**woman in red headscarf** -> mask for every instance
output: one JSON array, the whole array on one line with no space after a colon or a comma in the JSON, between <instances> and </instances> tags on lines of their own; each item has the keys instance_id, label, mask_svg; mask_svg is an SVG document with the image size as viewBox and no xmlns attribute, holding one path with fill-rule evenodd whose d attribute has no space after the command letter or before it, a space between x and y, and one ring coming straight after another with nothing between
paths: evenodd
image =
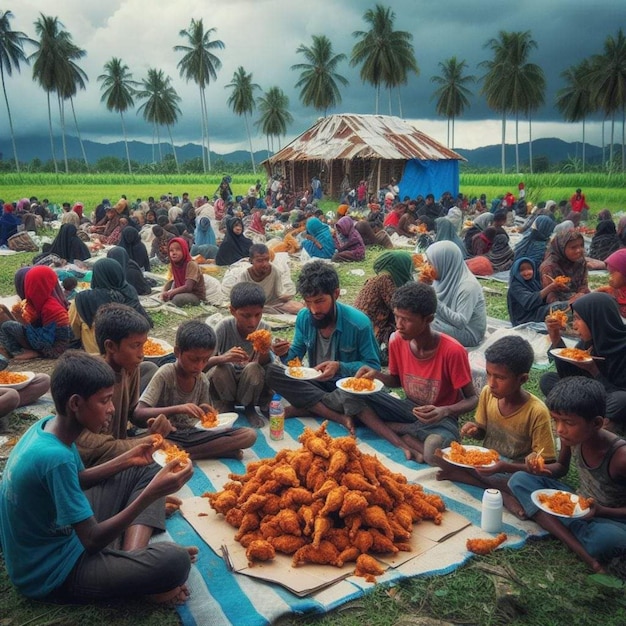
<instances>
[{"instance_id":1,"label":"woman in red headscarf","mask_svg":"<svg viewBox=\"0 0 626 626\"><path fill-rule=\"evenodd\" d=\"M204 277L197 263L192 260L186 240L181 237L175 237L168 242L168 251L170 262L170 268L167 281L161 296L164 301L169 301L180 307L187 305L196 305L205 300L206 296Z\"/></svg>"},{"instance_id":2,"label":"woman in red headscarf","mask_svg":"<svg viewBox=\"0 0 626 626\"><path fill-rule=\"evenodd\" d=\"M12 321L5 321L0 328L0 343L9 354L19 360L23 360L40 357L49 358L57 358L68 348L72 335L66 303L62 302L58 295L58 278L54 270L46 266L35 266L28 271L24 279L24 288L26 303L22 315L24 324Z\"/></svg>"}]
</instances>

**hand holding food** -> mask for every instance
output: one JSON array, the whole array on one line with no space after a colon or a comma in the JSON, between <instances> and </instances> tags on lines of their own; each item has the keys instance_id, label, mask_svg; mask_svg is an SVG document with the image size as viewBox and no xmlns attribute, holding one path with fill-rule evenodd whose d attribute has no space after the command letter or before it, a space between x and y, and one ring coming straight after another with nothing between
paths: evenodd
<instances>
[{"instance_id":1,"label":"hand holding food","mask_svg":"<svg viewBox=\"0 0 626 626\"><path fill-rule=\"evenodd\" d=\"M230 363L241 363L249 361L249 356L247 352L241 347L235 346L222 355L225 362Z\"/></svg>"},{"instance_id":2,"label":"hand holding food","mask_svg":"<svg viewBox=\"0 0 626 626\"><path fill-rule=\"evenodd\" d=\"M550 312L550 313L546 318L546 323L551 323L558 324L558 328L565 329L568 321L568 316L566 312L562 310L558 309Z\"/></svg>"},{"instance_id":3,"label":"hand holding food","mask_svg":"<svg viewBox=\"0 0 626 626\"><path fill-rule=\"evenodd\" d=\"M201 419L202 426L205 428L215 428L218 424L218 412L212 407L207 407L205 413Z\"/></svg>"}]
</instances>

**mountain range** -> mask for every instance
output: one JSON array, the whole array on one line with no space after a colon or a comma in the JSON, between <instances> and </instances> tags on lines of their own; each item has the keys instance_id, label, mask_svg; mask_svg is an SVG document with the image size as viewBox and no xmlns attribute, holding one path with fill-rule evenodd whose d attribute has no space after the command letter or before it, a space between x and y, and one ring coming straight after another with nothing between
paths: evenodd
<instances>
[{"instance_id":1,"label":"mountain range","mask_svg":"<svg viewBox=\"0 0 626 626\"><path fill-rule=\"evenodd\" d=\"M573 158L582 158L582 142L566 142L556 138L534 140L532 146L533 158L545 157L551 166ZM501 144L470 149L456 148L456 152L465 157L472 168L499 168L501 164ZM23 162L30 162L36 158L47 162L51 157L50 144L47 138L39 136L27 136L18 138L17 146L19 159ZM90 163L95 163L100 159L106 157L115 157L125 160L126 156L124 142L104 143L84 139L85 152ZM152 144L136 141L129 141L129 148L131 159L140 163L149 163L153 161L153 149ZM240 150L224 154L211 153L212 162L220 159L227 163L249 163L250 159L249 151ZM179 162L201 157L199 144L188 143L175 148ZM83 159L78 139L73 136L66 136L68 158ZM590 163L602 161L602 148L591 144L586 144L586 161ZM13 155L10 137L0 138L0 160L11 160ZM519 144L520 163L527 163L529 159L529 146L527 142ZM515 145L506 144L506 164L513 164L515 160ZM255 151L255 161L259 163L268 157L267 151ZM63 153L60 138L55 144L57 160L61 159ZM170 144L161 143L163 155L171 153ZM158 148L155 159L159 159Z\"/></svg>"}]
</instances>

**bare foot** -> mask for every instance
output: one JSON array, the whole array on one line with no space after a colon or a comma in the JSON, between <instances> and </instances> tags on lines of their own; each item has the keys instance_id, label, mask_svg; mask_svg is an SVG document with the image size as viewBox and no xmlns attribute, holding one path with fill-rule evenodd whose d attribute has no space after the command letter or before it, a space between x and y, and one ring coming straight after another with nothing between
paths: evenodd
<instances>
[{"instance_id":1,"label":"bare foot","mask_svg":"<svg viewBox=\"0 0 626 626\"><path fill-rule=\"evenodd\" d=\"M218 456L215 458L231 458L239 460L243 460L244 453L242 449L235 449L237 450L232 450L228 452L220 452Z\"/></svg>"},{"instance_id":2,"label":"bare foot","mask_svg":"<svg viewBox=\"0 0 626 626\"><path fill-rule=\"evenodd\" d=\"M416 462L420 463L424 463L423 448L422 443L412 436L408 434L403 434L401 438L410 450L413 457Z\"/></svg>"},{"instance_id":3,"label":"bare foot","mask_svg":"<svg viewBox=\"0 0 626 626\"><path fill-rule=\"evenodd\" d=\"M310 411L304 408L299 408L292 405L287 405L284 410L285 414L285 418L302 417L311 417L314 415Z\"/></svg>"},{"instance_id":4,"label":"bare foot","mask_svg":"<svg viewBox=\"0 0 626 626\"><path fill-rule=\"evenodd\" d=\"M513 495L503 490L500 492L502 493L503 503L507 510L514 514L519 519L523 520L528 519L524 509L520 503Z\"/></svg>"},{"instance_id":5,"label":"bare foot","mask_svg":"<svg viewBox=\"0 0 626 626\"><path fill-rule=\"evenodd\" d=\"M336 421L346 428L352 437L356 437L356 432L354 422L352 417L347 415L342 415L340 419L339 417Z\"/></svg>"},{"instance_id":6,"label":"bare foot","mask_svg":"<svg viewBox=\"0 0 626 626\"><path fill-rule=\"evenodd\" d=\"M168 495L166 498L165 506L166 512L166 517L169 517L179 510L182 504L182 500L176 496Z\"/></svg>"},{"instance_id":7,"label":"bare foot","mask_svg":"<svg viewBox=\"0 0 626 626\"><path fill-rule=\"evenodd\" d=\"M170 606L175 606L184 604L189 597L190 593L186 585L181 585L171 590L158 594L147 595L145 599L156 604L160 604Z\"/></svg>"},{"instance_id":8,"label":"bare foot","mask_svg":"<svg viewBox=\"0 0 626 626\"><path fill-rule=\"evenodd\" d=\"M256 411L255 407L249 405L244 408L244 414L253 428L261 428L265 425L265 421L263 419Z\"/></svg>"},{"instance_id":9,"label":"bare foot","mask_svg":"<svg viewBox=\"0 0 626 626\"><path fill-rule=\"evenodd\" d=\"M34 359L41 357L39 353L33 350L24 350L24 351L14 356L15 361L29 360Z\"/></svg>"},{"instance_id":10,"label":"bare foot","mask_svg":"<svg viewBox=\"0 0 626 626\"><path fill-rule=\"evenodd\" d=\"M193 563L197 562L197 556L199 551L197 547L195 546L187 546L186 549L190 557L191 563Z\"/></svg>"}]
</instances>

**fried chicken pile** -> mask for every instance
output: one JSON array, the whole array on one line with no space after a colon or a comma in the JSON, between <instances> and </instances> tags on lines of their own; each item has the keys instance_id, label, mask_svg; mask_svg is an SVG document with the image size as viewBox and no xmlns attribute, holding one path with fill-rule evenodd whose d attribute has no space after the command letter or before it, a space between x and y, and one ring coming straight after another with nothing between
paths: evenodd
<instances>
[{"instance_id":1,"label":"fried chicken pile","mask_svg":"<svg viewBox=\"0 0 626 626\"><path fill-rule=\"evenodd\" d=\"M476 539L467 539L466 544L467 550L475 554L484 556L490 553L507 540L507 535L504 533L500 533L497 537L490 539L474 538Z\"/></svg>"},{"instance_id":2,"label":"fried chicken pile","mask_svg":"<svg viewBox=\"0 0 626 626\"><path fill-rule=\"evenodd\" d=\"M572 498L575 494L563 491L558 491L552 495L540 493L538 496L539 502L550 509L552 511L556 513L568 516L572 516L575 512L576 504L583 510L589 509L590 504L589 500L581 496L576 500Z\"/></svg>"},{"instance_id":3,"label":"fried chicken pile","mask_svg":"<svg viewBox=\"0 0 626 626\"><path fill-rule=\"evenodd\" d=\"M428 263L424 263L420 268L420 272L419 281L427 284L431 284L437 277L436 271L434 267Z\"/></svg>"},{"instance_id":4,"label":"fried chicken pile","mask_svg":"<svg viewBox=\"0 0 626 626\"><path fill-rule=\"evenodd\" d=\"M298 450L281 450L272 458L249 463L244 475L229 474L230 480L220 492L204 494L213 509L238 530L234 538L247 549L248 560L267 558L269 544L275 551L293 556L292 563L294 567L307 563L328 564L339 567L349 562L358 562L360 574L372 578L382 573L381 565L371 555L412 550L409 543L414 522L429 520L440 525L445 506L440 496L425 493L420 485L408 483L404 475L391 472L375 456L361 453L352 437L333 438L326 433L326 421L317 430L306 429L299 439L303 446Z\"/></svg>"},{"instance_id":5,"label":"fried chicken pile","mask_svg":"<svg viewBox=\"0 0 626 626\"><path fill-rule=\"evenodd\" d=\"M254 351L260 353L266 353L270 351L272 338L269 330L262 329L252 332L245 338L252 343Z\"/></svg>"}]
</instances>

